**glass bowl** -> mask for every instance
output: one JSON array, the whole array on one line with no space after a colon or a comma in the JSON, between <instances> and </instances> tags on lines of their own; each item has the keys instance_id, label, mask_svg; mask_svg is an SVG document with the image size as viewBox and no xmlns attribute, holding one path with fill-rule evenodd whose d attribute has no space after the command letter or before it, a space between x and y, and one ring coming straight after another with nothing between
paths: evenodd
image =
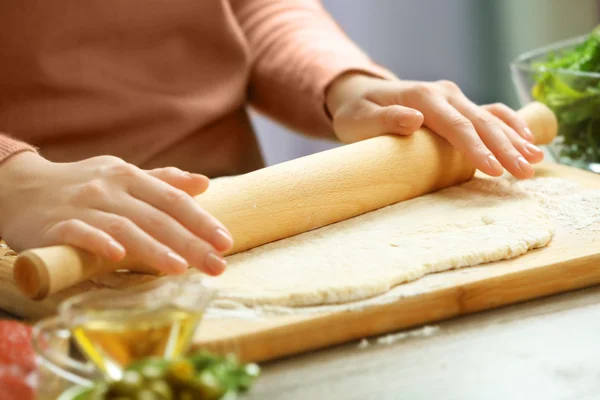
<instances>
[{"instance_id":1,"label":"glass bowl","mask_svg":"<svg viewBox=\"0 0 600 400\"><path fill-rule=\"evenodd\" d=\"M537 63L546 61L551 54L558 55L579 45L587 39L588 34L563 41L525 53L516 58L510 65L513 83L521 105L536 101L544 103L556 114L559 127L557 138L548 148L553 158L560 163L600 173L600 73L573 71L540 67Z\"/></svg>"},{"instance_id":2,"label":"glass bowl","mask_svg":"<svg viewBox=\"0 0 600 400\"><path fill-rule=\"evenodd\" d=\"M211 280L200 273L191 272L180 276L164 277L120 291L108 288L77 295L61 303L58 314L41 320L34 325L32 343L38 364L37 395L40 400L89 400L97 397L89 395L96 381L120 379L125 368L141 358L156 357L171 359L183 354L190 355L205 351L213 355L237 360L246 364L250 362L246 357L257 350L247 344L242 348L244 341L252 341L252 334L239 334L247 331L249 326L257 330L264 325L282 324L275 319L281 317L278 313L262 313L251 308L214 306L218 289ZM237 393L228 392L219 400L234 400L238 397Z\"/></svg>"}]
</instances>

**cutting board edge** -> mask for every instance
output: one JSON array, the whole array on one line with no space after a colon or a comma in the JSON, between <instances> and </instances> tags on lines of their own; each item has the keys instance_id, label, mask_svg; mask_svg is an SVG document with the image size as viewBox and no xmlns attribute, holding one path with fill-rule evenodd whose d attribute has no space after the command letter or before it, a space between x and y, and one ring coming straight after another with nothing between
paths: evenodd
<instances>
[{"instance_id":1,"label":"cutting board edge","mask_svg":"<svg viewBox=\"0 0 600 400\"><path fill-rule=\"evenodd\" d=\"M590 267L600 262L600 253L573 259L567 265L563 262L513 272L503 275L436 290L416 296L401 298L393 302L358 310L322 314L289 324L238 336L241 358L247 361L259 362L270 361L293 355L305 353L348 342L432 323L436 323L457 317L575 290L600 284L600 268L595 269ZM560 275L571 274L578 276L578 280L561 280ZM200 340L193 343L192 348L196 349L208 345ZM332 331L331 326L344 326L352 329ZM535 291L526 291L531 286L539 289ZM330 335L320 335L328 330ZM285 338L286 343L281 343L281 338ZM423 314L422 310L427 310L428 314ZM543 283L535 285L535 281Z\"/></svg>"}]
</instances>

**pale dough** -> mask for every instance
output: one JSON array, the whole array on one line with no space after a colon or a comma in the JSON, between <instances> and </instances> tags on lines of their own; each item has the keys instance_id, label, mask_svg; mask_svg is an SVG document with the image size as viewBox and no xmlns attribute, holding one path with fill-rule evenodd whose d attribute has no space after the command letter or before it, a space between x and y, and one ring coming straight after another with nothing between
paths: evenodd
<instances>
[{"instance_id":1,"label":"pale dough","mask_svg":"<svg viewBox=\"0 0 600 400\"><path fill-rule=\"evenodd\" d=\"M513 184L502 178L490 179L476 178L464 184L397 204L316 230L272 243L228 257L229 268L215 282L220 289L219 297L249 305L310 306L355 301L379 295L402 283L414 280L431 273L515 257L535 248L545 246L552 238L553 226L549 217L533 198Z\"/></svg>"}]
</instances>

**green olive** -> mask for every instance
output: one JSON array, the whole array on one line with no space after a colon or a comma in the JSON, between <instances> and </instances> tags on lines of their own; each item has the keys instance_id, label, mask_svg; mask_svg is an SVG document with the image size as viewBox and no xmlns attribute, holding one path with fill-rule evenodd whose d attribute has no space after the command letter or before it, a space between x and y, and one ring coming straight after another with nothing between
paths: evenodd
<instances>
[{"instance_id":1,"label":"green olive","mask_svg":"<svg viewBox=\"0 0 600 400\"><path fill-rule=\"evenodd\" d=\"M193 385L196 390L201 394L200 398L208 400L215 400L220 398L225 394L225 389L221 385L217 378L209 371L204 371L194 378Z\"/></svg>"},{"instance_id":2,"label":"green olive","mask_svg":"<svg viewBox=\"0 0 600 400\"><path fill-rule=\"evenodd\" d=\"M155 380L164 378L166 374L166 368L160 366L154 365L145 365L140 371L143 377L147 380Z\"/></svg>"},{"instance_id":3,"label":"green olive","mask_svg":"<svg viewBox=\"0 0 600 400\"><path fill-rule=\"evenodd\" d=\"M173 400L174 396L173 391L168 383L164 380L154 380L147 383L147 388L155 393L159 396L161 400Z\"/></svg>"},{"instance_id":4,"label":"green olive","mask_svg":"<svg viewBox=\"0 0 600 400\"><path fill-rule=\"evenodd\" d=\"M139 372L135 371L125 371L123 376L121 380L110 383L109 389L109 393L114 396L134 396L143 386L144 380L142 376Z\"/></svg>"},{"instance_id":5,"label":"green olive","mask_svg":"<svg viewBox=\"0 0 600 400\"><path fill-rule=\"evenodd\" d=\"M153 356L142 360L135 361L128 366L126 370L134 370L139 372L146 367L150 366L159 368L164 370L169 365L169 361L165 359L156 357Z\"/></svg>"},{"instance_id":6,"label":"green olive","mask_svg":"<svg viewBox=\"0 0 600 400\"><path fill-rule=\"evenodd\" d=\"M195 371L194 366L189 360L183 359L172 361L172 363L167 370L167 381L172 385L178 387L185 386L194 379Z\"/></svg>"},{"instance_id":7,"label":"green olive","mask_svg":"<svg viewBox=\"0 0 600 400\"><path fill-rule=\"evenodd\" d=\"M136 393L135 400L162 400L162 399L159 394L156 393L149 389L144 388L140 390Z\"/></svg>"},{"instance_id":8,"label":"green olive","mask_svg":"<svg viewBox=\"0 0 600 400\"><path fill-rule=\"evenodd\" d=\"M197 396L194 395L193 391L189 390L182 390L180 393L179 391L178 400L196 400Z\"/></svg>"}]
</instances>

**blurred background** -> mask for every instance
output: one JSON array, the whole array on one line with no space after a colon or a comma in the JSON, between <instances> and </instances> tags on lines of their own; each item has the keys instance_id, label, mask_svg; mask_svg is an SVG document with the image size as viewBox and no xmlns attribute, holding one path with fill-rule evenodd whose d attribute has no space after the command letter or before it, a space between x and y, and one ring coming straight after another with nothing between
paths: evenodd
<instances>
[{"instance_id":1,"label":"blurred background","mask_svg":"<svg viewBox=\"0 0 600 400\"><path fill-rule=\"evenodd\" d=\"M509 63L520 53L567 38L588 33L600 22L600 0L359 0L322 0L324 5L351 38L377 62L385 66L401 78L413 80L430 80L447 79L456 82L470 99L479 104L501 101L515 108L519 106L511 81ZM306 138L290 131L258 115L253 115L253 123L258 134L266 161L270 165L334 147L337 143Z\"/></svg>"}]
</instances>

